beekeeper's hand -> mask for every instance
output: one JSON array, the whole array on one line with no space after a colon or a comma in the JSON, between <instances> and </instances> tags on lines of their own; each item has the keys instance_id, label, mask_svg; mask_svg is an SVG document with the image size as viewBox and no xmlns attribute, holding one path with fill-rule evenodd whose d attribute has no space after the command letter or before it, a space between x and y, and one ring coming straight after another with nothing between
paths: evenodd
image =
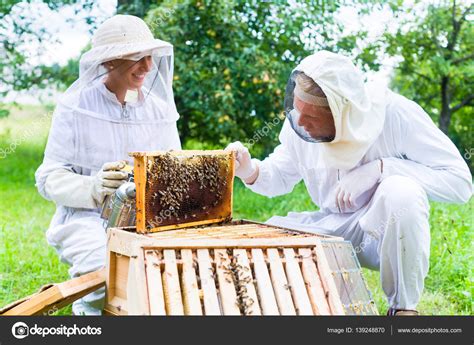
<instances>
[{"instance_id":1,"label":"beekeeper's hand","mask_svg":"<svg viewBox=\"0 0 474 345\"><path fill-rule=\"evenodd\" d=\"M92 196L99 206L103 203L105 197L114 193L116 189L126 182L128 177L128 173L124 171L119 171L125 167L126 163L125 161L118 161L116 162L109 162L104 164L99 172L95 176L93 182L92 192Z\"/></svg>"},{"instance_id":2,"label":"beekeeper's hand","mask_svg":"<svg viewBox=\"0 0 474 345\"><path fill-rule=\"evenodd\" d=\"M365 164L352 170L340 180L337 188L336 189L336 206L339 208L340 212L347 212L354 211L361 205L357 205L357 200L359 196L375 187L380 181L383 169L383 161L379 159Z\"/></svg>"},{"instance_id":3,"label":"beekeeper's hand","mask_svg":"<svg viewBox=\"0 0 474 345\"><path fill-rule=\"evenodd\" d=\"M248 150L241 142L237 141L228 145L225 150L235 151L235 175L242 179L245 183L250 184L254 183L258 176L258 166L254 160L252 160L250 154Z\"/></svg>"}]
</instances>

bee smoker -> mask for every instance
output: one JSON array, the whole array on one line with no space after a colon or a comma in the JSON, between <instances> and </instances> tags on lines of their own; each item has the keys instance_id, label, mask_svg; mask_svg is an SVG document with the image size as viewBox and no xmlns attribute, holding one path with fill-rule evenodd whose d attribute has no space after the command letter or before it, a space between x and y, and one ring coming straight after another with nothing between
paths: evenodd
<instances>
[{"instance_id":1,"label":"bee smoker","mask_svg":"<svg viewBox=\"0 0 474 345\"><path fill-rule=\"evenodd\" d=\"M135 226L136 214L136 208L135 204L136 190L135 184L132 177L130 180L119 187L114 194L107 197L102 210L101 216L104 220L104 227L107 229L113 227L122 227Z\"/></svg>"}]
</instances>

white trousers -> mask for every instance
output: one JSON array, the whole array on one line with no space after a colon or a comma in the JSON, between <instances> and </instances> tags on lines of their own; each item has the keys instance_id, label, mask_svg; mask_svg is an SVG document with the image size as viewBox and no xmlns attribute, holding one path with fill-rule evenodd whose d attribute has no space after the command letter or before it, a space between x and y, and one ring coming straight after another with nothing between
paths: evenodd
<instances>
[{"instance_id":1,"label":"white trousers","mask_svg":"<svg viewBox=\"0 0 474 345\"><path fill-rule=\"evenodd\" d=\"M381 285L386 296L390 307L400 309L415 309L420 299L424 285L424 280L428 272L430 247L429 210L429 205L426 194L422 187L410 178L399 176L391 176L384 179L377 188L368 204L353 214L340 215L336 214L323 214L319 212L290 213L287 217L272 217L267 223L291 228L340 236L352 242L361 265L371 269L380 270Z\"/></svg>"},{"instance_id":2,"label":"white trousers","mask_svg":"<svg viewBox=\"0 0 474 345\"><path fill-rule=\"evenodd\" d=\"M72 278L80 276L87 273L95 271L105 266L106 260L106 244L107 240L105 230L103 226L103 221L97 212L80 211L75 213L67 219L65 224L50 229L47 233L48 242L56 249L62 261L70 265L69 273ZM72 310L75 315L101 315L104 304L105 296L105 289L101 288L78 300L73 303Z\"/></svg>"}]
</instances>

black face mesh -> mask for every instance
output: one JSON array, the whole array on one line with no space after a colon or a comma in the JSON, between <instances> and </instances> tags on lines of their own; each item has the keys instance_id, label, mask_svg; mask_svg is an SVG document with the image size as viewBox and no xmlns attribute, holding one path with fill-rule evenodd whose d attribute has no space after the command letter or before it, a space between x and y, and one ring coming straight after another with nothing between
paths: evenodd
<instances>
[{"instance_id":1,"label":"black face mesh","mask_svg":"<svg viewBox=\"0 0 474 345\"><path fill-rule=\"evenodd\" d=\"M160 155L148 157L146 189L145 194L145 207L146 225L148 229L164 226L213 219L230 217L231 193L232 187L230 181L232 181L231 160L231 155L224 154L208 155L174 155L166 153Z\"/></svg>"}]
</instances>

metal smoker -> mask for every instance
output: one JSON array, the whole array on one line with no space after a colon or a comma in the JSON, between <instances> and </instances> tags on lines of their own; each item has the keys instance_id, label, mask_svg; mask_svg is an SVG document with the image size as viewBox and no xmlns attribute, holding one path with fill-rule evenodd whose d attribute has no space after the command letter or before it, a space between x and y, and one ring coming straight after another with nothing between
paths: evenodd
<instances>
[{"instance_id":1,"label":"metal smoker","mask_svg":"<svg viewBox=\"0 0 474 345\"><path fill-rule=\"evenodd\" d=\"M104 219L104 228L106 229L114 227L127 227L136 225L136 187L133 179L133 175L130 174L129 181L123 184L117 189L115 193L109 196L105 200L101 215L101 218Z\"/></svg>"}]
</instances>

